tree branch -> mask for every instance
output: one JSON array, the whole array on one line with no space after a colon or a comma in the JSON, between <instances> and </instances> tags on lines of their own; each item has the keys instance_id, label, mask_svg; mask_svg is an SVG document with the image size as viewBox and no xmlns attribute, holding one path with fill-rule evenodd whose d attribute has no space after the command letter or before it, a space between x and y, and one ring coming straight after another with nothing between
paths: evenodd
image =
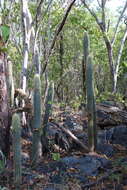
<instances>
[{"instance_id":1,"label":"tree branch","mask_svg":"<svg viewBox=\"0 0 127 190\"><path fill-rule=\"evenodd\" d=\"M122 52L124 47L125 41L127 37L127 25L126 28L124 32L123 38L121 39L120 46L118 52L118 54L115 65L115 72L118 73L118 69L120 64L120 60L122 55Z\"/></svg>"},{"instance_id":2,"label":"tree branch","mask_svg":"<svg viewBox=\"0 0 127 190\"><path fill-rule=\"evenodd\" d=\"M67 8L63 18L61 22L57 28L56 28L54 37L52 41L51 45L48 52L45 64L42 70L42 75L44 73L49 61L49 57L51 54L53 49L58 36L61 31L62 30L65 23L67 19L69 13L72 7L76 0L71 0L71 1L68 7Z\"/></svg>"},{"instance_id":3,"label":"tree branch","mask_svg":"<svg viewBox=\"0 0 127 190\"><path fill-rule=\"evenodd\" d=\"M122 11L120 15L116 24L115 31L114 30L114 35L111 41L112 46L113 46L118 32L119 25L121 21L121 19L122 19L126 9L127 9L127 0Z\"/></svg>"},{"instance_id":4,"label":"tree branch","mask_svg":"<svg viewBox=\"0 0 127 190\"><path fill-rule=\"evenodd\" d=\"M89 7L86 3L85 0L81 0L81 1L90 13L95 19L97 23L101 30L102 32L103 30L103 28L101 23L103 22L100 22L100 21L94 11L91 9Z\"/></svg>"}]
</instances>

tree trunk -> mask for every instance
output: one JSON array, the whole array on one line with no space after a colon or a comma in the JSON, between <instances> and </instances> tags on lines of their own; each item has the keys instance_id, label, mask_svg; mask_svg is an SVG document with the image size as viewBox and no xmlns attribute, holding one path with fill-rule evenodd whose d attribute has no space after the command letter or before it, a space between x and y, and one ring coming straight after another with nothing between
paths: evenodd
<instances>
[{"instance_id":1,"label":"tree trunk","mask_svg":"<svg viewBox=\"0 0 127 190\"><path fill-rule=\"evenodd\" d=\"M8 97L7 80L7 61L6 57L4 53L0 53L0 148L6 156L9 154L9 149L10 145L9 141L10 131L10 119L9 114Z\"/></svg>"},{"instance_id":2,"label":"tree trunk","mask_svg":"<svg viewBox=\"0 0 127 190\"><path fill-rule=\"evenodd\" d=\"M63 101L63 95L64 97L63 91L64 93L63 88L63 76L62 78L63 74L63 56L64 52L63 41L63 37L62 32L60 36L60 41L59 54L60 68L61 66L60 71L60 84L61 88L60 86L61 90L61 94L60 92L61 96L61 101Z\"/></svg>"}]
</instances>

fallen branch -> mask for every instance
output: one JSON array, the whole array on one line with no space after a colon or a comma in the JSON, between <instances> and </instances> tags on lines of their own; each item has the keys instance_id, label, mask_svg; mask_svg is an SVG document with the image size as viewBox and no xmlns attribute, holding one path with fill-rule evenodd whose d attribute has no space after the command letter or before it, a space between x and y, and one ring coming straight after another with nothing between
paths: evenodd
<instances>
[{"instance_id":1,"label":"fallen branch","mask_svg":"<svg viewBox=\"0 0 127 190\"><path fill-rule=\"evenodd\" d=\"M86 153L90 152L89 151L88 147L85 145L83 145L85 144L81 142L70 130L65 128L65 127L58 124L54 122L51 122L54 124L59 128L65 133L71 137L74 141L74 142L78 144L83 148Z\"/></svg>"}]
</instances>

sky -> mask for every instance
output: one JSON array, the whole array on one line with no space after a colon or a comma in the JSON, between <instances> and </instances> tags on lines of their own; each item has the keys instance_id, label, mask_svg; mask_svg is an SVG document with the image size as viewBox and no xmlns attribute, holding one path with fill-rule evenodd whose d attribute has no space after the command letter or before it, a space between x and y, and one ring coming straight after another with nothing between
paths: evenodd
<instances>
[{"instance_id":1,"label":"sky","mask_svg":"<svg viewBox=\"0 0 127 190\"><path fill-rule=\"evenodd\" d=\"M118 7L124 5L126 1L127 0L111 0L107 1L107 7L110 8L111 11L117 11Z\"/></svg>"}]
</instances>

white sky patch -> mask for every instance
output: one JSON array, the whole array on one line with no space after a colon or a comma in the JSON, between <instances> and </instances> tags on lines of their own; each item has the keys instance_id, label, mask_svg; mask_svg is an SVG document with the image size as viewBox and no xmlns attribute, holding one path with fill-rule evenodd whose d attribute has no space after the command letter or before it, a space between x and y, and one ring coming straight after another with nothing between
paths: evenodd
<instances>
[{"instance_id":1,"label":"white sky patch","mask_svg":"<svg viewBox=\"0 0 127 190\"><path fill-rule=\"evenodd\" d=\"M107 4L107 8L108 8L112 11L114 12L117 11L120 6L122 6L123 7L126 1L127 0L109 0L108 2L107 0L106 6Z\"/></svg>"}]
</instances>

